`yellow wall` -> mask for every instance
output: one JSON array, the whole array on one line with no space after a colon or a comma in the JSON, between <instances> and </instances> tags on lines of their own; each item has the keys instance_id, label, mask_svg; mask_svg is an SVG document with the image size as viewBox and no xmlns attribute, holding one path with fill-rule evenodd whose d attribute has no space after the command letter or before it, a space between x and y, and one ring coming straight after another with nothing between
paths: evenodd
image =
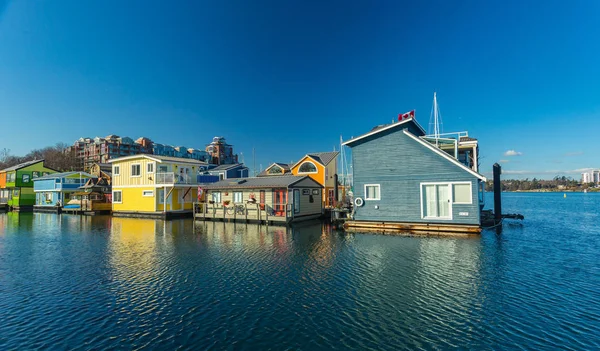
<instances>
[{"instance_id":1,"label":"yellow wall","mask_svg":"<svg viewBox=\"0 0 600 351\"><path fill-rule=\"evenodd\" d=\"M159 162L142 155L138 157L121 161L116 160L112 164L112 178L113 186L134 185L154 185L156 180L156 174L160 166L167 166L167 172L172 172L178 174L180 167L185 167L190 169L188 174L195 182L198 166L188 163L166 162ZM131 176L131 166L135 164L140 164L141 176ZM154 163L153 172L147 172L147 165L150 163ZM115 167L119 167L119 175L115 175Z\"/></svg>"},{"instance_id":2,"label":"yellow wall","mask_svg":"<svg viewBox=\"0 0 600 351\"><path fill-rule=\"evenodd\" d=\"M122 203L115 203L113 193L113 203L112 208L114 212L158 212L169 211L192 210L193 204L197 198L197 187L192 185L187 197L187 201L182 199L189 187L184 187L176 188L169 194L171 187L166 187L165 196L168 195L166 199L166 210L164 204L159 203L159 191L165 190L164 186L157 188L149 186L147 187L113 187L113 192L118 191L122 191ZM153 196L142 196L143 191L153 191Z\"/></svg>"},{"instance_id":3,"label":"yellow wall","mask_svg":"<svg viewBox=\"0 0 600 351\"><path fill-rule=\"evenodd\" d=\"M113 187L113 203L112 207L113 211L124 211L147 212L156 212L155 205L157 201L157 193L153 187L149 187L145 188L141 187L137 188L123 188ZM114 191L122 191L122 203L118 203L114 202ZM153 191L153 197L148 197L142 196L143 190L148 190Z\"/></svg>"}]
</instances>

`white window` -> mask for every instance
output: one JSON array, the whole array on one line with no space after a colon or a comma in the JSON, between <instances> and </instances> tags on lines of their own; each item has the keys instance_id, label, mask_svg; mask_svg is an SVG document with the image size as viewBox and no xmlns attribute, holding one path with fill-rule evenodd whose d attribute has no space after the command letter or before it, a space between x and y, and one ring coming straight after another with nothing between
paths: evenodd
<instances>
[{"instance_id":1,"label":"white window","mask_svg":"<svg viewBox=\"0 0 600 351\"><path fill-rule=\"evenodd\" d=\"M441 219L452 219L452 212L450 188L450 183L423 183L421 186L422 218Z\"/></svg>"},{"instance_id":2,"label":"white window","mask_svg":"<svg viewBox=\"0 0 600 351\"><path fill-rule=\"evenodd\" d=\"M131 176L133 177L137 177L141 176L141 165L139 164L132 164L131 167Z\"/></svg>"},{"instance_id":3,"label":"white window","mask_svg":"<svg viewBox=\"0 0 600 351\"><path fill-rule=\"evenodd\" d=\"M300 165L298 173L317 173L317 169L315 165L315 164L310 161L306 161Z\"/></svg>"},{"instance_id":4,"label":"white window","mask_svg":"<svg viewBox=\"0 0 600 351\"><path fill-rule=\"evenodd\" d=\"M52 193L48 192L45 192L44 194L44 198L46 202L51 202L52 200Z\"/></svg>"},{"instance_id":5,"label":"white window","mask_svg":"<svg viewBox=\"0 0 600 351\"><path fill-rule=\"evenodd\" d=\"M472 183L455 183L451 186L453 186L453 203L458 204L472 204Z\"/></svg>"},{"instance_id":6,"label":"white window","mask_svg":"<svg viewBox=\"0 0 600 351\"><path fill-rule=\"evenodd\" d=\"M236 203L242 203L243 201L243 193L241 192L234 192L233 195L233 202Z\"/></svg>"},{"instance_id":7,"label":"white window","mask_svg":"<svg viewBox=\"0 0 600 351\"><path fill-rule=\"evenodd\" d=\"M23 174L22 177L22 182L24 183L28 183L30 180L30 175L28 174Z\"/></svg>"},{"instance_id":8,"label":"white window","mask_svg":"<svg viewBox=\"0 0 600 351\"><path fill-rule=\"evenodd\" d=\"M113 191L113 203L122 203L122 191Z\"/></svg>"},{"instance_id":9,"label":"white window","mask_svg":"<svg viewBox=\"0 0 600 351\"><path fill-rule=\"evenodd\" d=\"M221 202L221 193L219 192L212 192L211 195L211 200L215 203L217 204Z\"/></svg>"},{"instance_id":10,"label":"white window","mask_svg":"<svg viewBox=\"0 0 600 351\"><path fill-rule=\"evenodd\" d=\"M142 196L147 197L152 197L154 196L154 192L151 190L143 190Z\"/></svg>"},{"instance_id":11,"label":"white window","mask_svg":"<svg viewBox=\"0 0 600 351\"><path fill-rule=\"evenodd\" d=\"M365 184L364 187L364 192L365 200L380 200L380 185L378 184Z\"/></svg>"},{"instance_id":12,"label":"white window","mask_svg":"<svg viewBox=\"0 0 600 351\"><path fill-rule=\"evenodd\" d=\"M113 175L117 175L116 176L120 175L120 166L113 166Z\"/></svg>"},{"instance_id":13,"label":"white window","mask_svg":"<svg viewBox=\"0 0 600 351\"><path fill-rule=\"evenodd\" d=\"M148 163L147 166L147 173L154 173L154 165L156 164L152 163Z\"/></svg>"}]
</instances>

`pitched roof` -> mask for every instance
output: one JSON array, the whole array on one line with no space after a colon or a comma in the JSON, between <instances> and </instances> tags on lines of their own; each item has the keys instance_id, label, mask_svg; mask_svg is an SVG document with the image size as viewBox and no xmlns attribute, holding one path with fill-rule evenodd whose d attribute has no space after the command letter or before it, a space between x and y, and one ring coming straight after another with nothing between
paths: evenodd
<instances>
[{"instance_id":1,"label":"pitched roof","mask_svg":"<svg viewBox=\"0 0 600 351\"><path fill-rule=\"evenodd\" d=\"M370 131L366 133L342 143L342 145L348 145L355 142L359 140L381 132L397 127L408 124L410 121L415 125L422 131L423 135L426 134L424 130L420 124L413 118L409 118L402 121L396 122L390 124L384 125L379 125L375 127Z\"/></svg>"},{"instance_id":2,"label":"pitched roof","mask_svg":"<svg viewBox=\"0 0 600 351\"><path fill-rule=\"evenodd\" d=\"M229 169L239 167L245 167L242 163L238 163L236 164L223 164L216 167L208 170L209 172L212 171L228 170Z\"/></svg>"},{"instance_id":3,"label":"pitched roof","mask_svg":"<svg viewBox=\"0 0 600 351\"><path fill-rule=\"evenodd\" d=\"M48 175L32 179L35 180L33 181L38 180L49 179L62 178L70 176L76 174L80 174L83 176L88 177L92 177L94 176L90 174L85 172L73 171L68 172L54 173Z\"/></svg>"},{"instance_id":4,"label":"pitched roof","mask_svg":"<svg viewBox=\"0 0 600 351\"><path fill-rule=\"evenodd\" d=\"M306 155L293 165L290 167L292 168L296 167L304 158L308 156L309 157L321 164L321 165L326 166L333 160L338 156L339 152L338 151L334 151L332 152L308 153Z\"/></svg>"},{"instance_id":5,"label":"pitched roof","mask_svg":"<svg viewBox=\"0 0 600 351\"><path fill-rule=\"evenodd\" d=\"M275 188L288 187L307 178L314 182L316 187L322 187L322 186L307 176L282 175L284 176L257 177L236 179L234 180L222 180L205 186L206 189L233 189L256 188Z\"/></svg>"},{"instance_id":6,"label":"pitched roof","mask_svg":"<svg viewBox=\"0 0 600 351\"><path fill-rule=\"evenodd\" d=\"M311 153L307 154L307 155L324 165L326 166L327 165L338 156L339 152L338 151L335 151L331 152Z\"/></svg>"},{"instance_id":7,"label":"pitched roof","mask_svg":"<svg viewBox=\"0 0 600 351\"><path fill-rule=\"evenodd\" d=\"M274 176L279 175L276 173L272 174L268 172L275 165L283 169L283 173L290 172L291 170L291 164L281 163L275 162L270 165L265 169L258 174L257 175L258 177L267 176Z\"/></svg>"},{"instance_id":8,"label":"pitched roof","mask_svg":"<svg viewBox=\"0 0 600 351\"><path fill-rule=\"evenodd\" d=\"M16 170L44 161L44 159L40 159L42 160L35 160L29 161L22 163L16 165L2 170L2 172L4 172Z\"/></svg>"}]
</instances>

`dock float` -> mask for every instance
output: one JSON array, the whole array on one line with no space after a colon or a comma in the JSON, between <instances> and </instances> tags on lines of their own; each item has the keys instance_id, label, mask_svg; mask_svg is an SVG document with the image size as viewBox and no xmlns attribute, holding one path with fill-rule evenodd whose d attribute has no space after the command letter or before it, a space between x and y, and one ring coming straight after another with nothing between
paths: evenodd
<instances>
[{"instance_id":1,"label":"dock float","mask_svg":"<svg viewBox=\"0 0 600 351\"><path fill-rule=\"evenodd\" d=\"M346 221L344 224L344 229L353 232L373 232L387 234L420 234L425 235L429 234L440 235L458 235L481 234L481 227L476 225L441 224L412 223L404 222L381 222L359 221Z\"/></svg>"}]
</instances>

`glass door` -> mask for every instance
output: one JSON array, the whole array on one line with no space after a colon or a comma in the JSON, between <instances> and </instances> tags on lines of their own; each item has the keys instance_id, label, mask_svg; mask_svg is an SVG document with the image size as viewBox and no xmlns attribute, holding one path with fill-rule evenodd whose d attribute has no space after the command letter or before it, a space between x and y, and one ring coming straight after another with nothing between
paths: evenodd
<instances>
[{"instance_id":1,"label":"glass door","mask_svg":"<svg viewBox=\"0 0 600 351\"><path fill-rule=\"evenodd\" d=\"M273 192L273 201L274 215L277 216L285 216L285 199L286 193L287 195L286 189L274 189Z\"/></svg>"},{"instance_id":2,"label":"glass door","mask_svg":"<svg viewBox=\"0 0 600 351\"><path fill-rule=\"evenodd\" d=\"M422 184L423 196L422 202L423 210L423 218L452 219L452 214L449 186L449 184Z\"/></svg>"}]
</instances>

